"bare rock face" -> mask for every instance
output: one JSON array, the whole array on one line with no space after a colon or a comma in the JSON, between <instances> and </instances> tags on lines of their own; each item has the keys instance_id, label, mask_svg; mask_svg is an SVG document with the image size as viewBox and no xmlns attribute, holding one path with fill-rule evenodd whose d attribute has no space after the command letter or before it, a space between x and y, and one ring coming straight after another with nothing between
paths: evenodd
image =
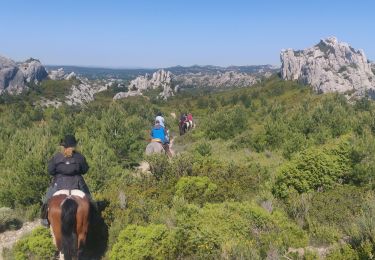
<instances>
[{"instance_id":1,"label":"bare rock face","mask_svg":"<svg viewBox=\"0 0 375 260\"><path fill-rule=\"evenodd\" d=\"M127 92L123 92L117 93L114 99L118 99L125 98L131 96L140 95L142 91L150 90L155 89L159 89L162 91L159 95L160 98L165 99L169 97L174 95L172 87L172 78L173 74L170 72L162 69L155 72L151 75L147 74L144 76L140 76L131 81L128 87L129 91Z\"/></svg>"},{"instance_id":2,"label":"bare rock face","mask_svg":"<svg viewBox=\"0 0 375 260\"><path fill-rule=\"evenodd\" d=\"M23 73L25 78L26 82L30 83L34 83L37 84L48 76L48 74L46 70L42 65L39 60L31 58L26 61L20 64L19 67Z\"/></svg>"},{"instance_id":3,"label":"bare rock face","mask_svg":"<svg viewBox=\"0 0 375 260\"><path fill-rule=\"evenodd\" d=\"M4 57L0 56L0 94L5 91L6 91L12 94L17 94L21 93L25 89L27 89L27 83L37 83L46 78L47 74L46 70L38 60L34 59L30 59L22 63L18 64L12 60Z\"/></svg>"},{"instance_id":4,"label":"bare rock face","mask_svg":"<svg viewBox=\"0 0 375 260\"><path fill-rule=\"evenodd\" d=\"M7 58L0 56L0 93L7 91L10 93L20 93L25 87L24 78L24 74L19 69L16 63L13 61Z\"/></svg>"},{"instance_id":5,"label":"bare rock face","mask_svg":"<svg viewBox=\"0 0 375 260\"><path fill-rule=\"evenodd\" d=\"M66 80L70 80L78 77L77 76L75 73L76 72L72 72L64 76L65 81Z\"/></svg>"},{"instance_id":6,"label":"bare rock face","mask_svg":"<svg viewBox=\"0 0 375 260\"><path fill-rule=\"evenodd\" d=\"M65 79L65 73L63 68L58 68L60 69L54 70L49 71L48 77L52 80L61 80Z\"/></svg>"},{"instance_id":7,"label":"bare rock face","mask_svg":"<svg viewBox=\"0 0 375 260\"><path fill-rule=\"evenodd\" d=\"M333 92L347 92L364 93L375 88L375 76L370 64L362 50L356 50L344 42L340 42L334 37L321 40L317 45L307 49L298 51L290 49L282 50L280 56L282 64L281 71L281 75L284 80L297 80L305 84L310 84L318 93Z\"/></svg>"},{"instance_id":8,"label":"bare rock face","mask_svg":"<svg viewBox=\"0 0 375 260\"><path fill-rule=\"evenodd\" d=\"M147 74L144 76L140 76L130 82L129 87L128 85L129 92L124 92L116 94L115 99L125 98L131 96L138 95L144 91L155 89L160 89L159 98L166 99L172 96L181 89L186 88L203 88L207 87L216 88L245 87L251 86L259 82L262 78L266 78L272 75L272 73L268 71L259 71L256 73L246 73L234 71L227 71L221 72L219 71L211 72L183 73L176 75L168 71L161 69L151 75Z\"/></svg>"},{"instance_id":9,"label":"bare rock face","mask_svg":"<svg viewBox=\"0 0 375 260\"><path fill-rule=\"evenodd\" d=\"M70 92L66 97L65 103L69 105L81 105L90 102L94 100L94 95L97 93L107 90L107 86L99 85L101 84L91 83L88 79L84 78L78 78L80 83L77 85L73 85Z\"/></svg>"},{"instance_id":10,"label":"bare rock face","mask_svg":"<svg viewBox=\"0 0 375 260\"><path fill-rule=\"evenodd\" d=\"M183 87L197 87L195 88L204 87L222 88L237 87L245 87L253 85L258 82L260 78L250 74L232 71L226 71L228 72L214 74L194 73L184 74L176 76L175 80L178 84L180 88ZM272 74L267 74L268 77Z\"/></svg>"},{"instance_id":11,"label":"bare rock face","mask_svg":"<svg viewBox=\"0 0 375 260\"><path fill-rule=\"evenodd\" d=\"M120 92L116 94L113 98L115 100L126 98L132 96L140 96L143 94L139 91L130 91L126 92Z\"/></svg>"}]
</instances>

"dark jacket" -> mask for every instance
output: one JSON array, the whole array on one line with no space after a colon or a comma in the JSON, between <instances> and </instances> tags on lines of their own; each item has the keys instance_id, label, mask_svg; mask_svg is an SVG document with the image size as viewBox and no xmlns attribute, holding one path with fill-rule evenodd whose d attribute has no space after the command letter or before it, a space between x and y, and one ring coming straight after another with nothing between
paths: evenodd
<instances>
[{"instance_id":1,"label":"dark jacket","mask_svg":"<svg viewBox=\"0 0 375 260\"><path fill-rule=\"evenodd\" d=\"M54 176L54 184L57 190L64 189L78 189L82 190L86 193L89 193L87 186L84 181L82 175L88 172L89 167L84 156L78 152L74 152L71 158L67 158L61 153L56 153L53 157L49 162L48 167L48 171L50 175Z\"/></svg>"}]
</instances>

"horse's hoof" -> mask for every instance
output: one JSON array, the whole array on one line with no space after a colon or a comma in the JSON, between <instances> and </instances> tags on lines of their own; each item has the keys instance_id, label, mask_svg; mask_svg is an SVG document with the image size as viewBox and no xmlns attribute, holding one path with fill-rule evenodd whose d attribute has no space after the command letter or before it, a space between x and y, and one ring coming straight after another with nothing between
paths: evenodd
<instances>
[{"instance_id":1,"label":"horse's hoof","mask_svg":"<svg viewBox=\"0 0 375 260\"><path fill-rule=\"evenodd\" d=\"M41 222L40 222L42 226L47 227L45 228L49 228L50 225L49 224L48 219L41 219Z\"/></svg>"}]
</instances>

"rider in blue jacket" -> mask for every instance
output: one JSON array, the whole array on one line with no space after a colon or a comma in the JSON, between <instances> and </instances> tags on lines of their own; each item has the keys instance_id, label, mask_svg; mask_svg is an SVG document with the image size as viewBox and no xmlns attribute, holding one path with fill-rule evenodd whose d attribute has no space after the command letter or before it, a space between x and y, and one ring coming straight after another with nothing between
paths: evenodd
<instances>
[{"instance_id":1,"label":"rider in blue jacket","mask_svg":"<svg viewBox=\"0 0 375 260\"><path fill-rule=\"evenodd\" d=\"M166 137L166 132L164 127L162 127L158 119L157 121L156 119L154 127L151 130L151 138L154 140L161 140L159 141L163 144L165 144L167 140Z\"/></svg>"},{"instance_id":2,"label":"rider in blue jacket","mask_svg":"<svg viewBox=\"0 0 375 260\"><path fill-rule=\"evenodd\" d=\"M171 152L169 148L169 141L166 129L165 128L161 126L159 120L156 120L155 123L154 127L151 130L151 135L152 141L160 142L168 156L172 156Z\"/></svg>"}]
</instances>

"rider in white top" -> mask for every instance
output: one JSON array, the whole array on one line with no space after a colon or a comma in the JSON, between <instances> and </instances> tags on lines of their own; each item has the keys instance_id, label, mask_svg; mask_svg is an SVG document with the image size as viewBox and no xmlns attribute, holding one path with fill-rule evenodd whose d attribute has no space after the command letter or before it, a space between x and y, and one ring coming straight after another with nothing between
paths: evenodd
<instances>
[{"instance_id":1,"label":"rider in white top","mask_svg":"<svg viewBox=\"0 0 375 260\"><path fill-rule=\"evenodd\" d=\"M162 116L161 112L159 112L156 117L155 120L155 121L159 121L160 125L164 128L165 128L165 120Z\"/></svg>"},{"instance_id":2,"label":"rider in white top","mask_svg":"<svg viewBox=\"0 0 375 260\"><path fill-rule=\"evenodd\" d=\"M169 131L165 126L165 121L164 117L163 117L161 112L158 112L156 117L155 120L155 121L159 121L160 126L162 126L165 130L166 128L166 139L167 141L165 142L169 143L170 139L169 135Z\"/></svg>"}]
</instances>

